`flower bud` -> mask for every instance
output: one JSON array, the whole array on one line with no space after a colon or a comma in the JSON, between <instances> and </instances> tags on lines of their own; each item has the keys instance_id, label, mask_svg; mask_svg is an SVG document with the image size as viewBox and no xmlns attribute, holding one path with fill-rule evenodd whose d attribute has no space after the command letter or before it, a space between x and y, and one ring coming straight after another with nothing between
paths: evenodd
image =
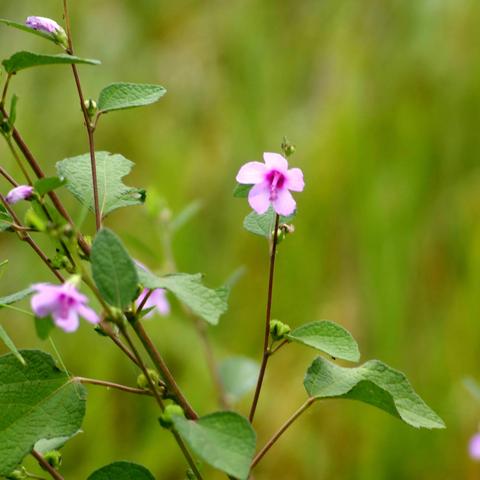
<instances>
[{"instance_id":1,"label":"flower bud","mask_svg":"<svg viewBox=\"0 0 480 480\"><path fill-rule=\"evenodd\" d=\"M287 157L291 156L294 152L295 153L296 148L295 145L291 144L285 136L281 145L281 148L285 155Z\"/></svg>"},{"instance_id":2,"label":"flower bud","mask_svg":"<svg viewBox=\"0 0 480 480\"><path fill-rule=\"evenodd\" d=\"M96 115L97 111L97 104L94 100L90 99L88 99L84 101L84 105L90 119L94 117Z\"/></svg>"},{"instance_id":3,"label":"flower bud","mask_svg":"<svg viewBox=\"0 0 480 480\"><path fill-rule=\"evenodd\" d=\"M140 388L144 389L148 389L150 388L150 384L145 374L141 373L137 378L137 386ZM158 385L160 380L160 376L158 372L155 370L151 369L147 369L148 375L150 379L154 385Z\"/></svg>"},{"instance_id":4,"label":"flower bud","mask_svg":"<svg viewBox=\"0 0 480 480\"><path fill-rule=\"evenodd\" d=\"M280 225L277 232L277 244L279 244L285 239L287 235L293 233L295 230L294 226L290 224L280 224Z\"/></svg>"},{"instance_id":5,"label":"flower bud","mask_svg":"<svg viewBox=\"0 0 480 480\"><path fill-rule=\"evenodd\" d=\"M51 450L53 451L48 452L43 455L44 458L50 466L56 470L61 466L62 462L62 455L60 451L56 450Z\"/></svg>"},{"instance_id":6,"label":"flower bud","mask_svg":"<svg viewBox=\"0 0 480 480\"><path fill-rule=\"evenodd\" d=\"M175 404L171 404L166 406L164 411L159 418L159 422L162 427L169 429L173 426L173 416L178 416L185 417L184 411L179 405Z\"/></svg>"},{"instance_id":7,"label":"flower bud","mask_svg":"<svg viewBox=\"0 0 480 480\"><path fill-rule=\"evenodd\" d=\"M17 469L12 472L5 477L6 480L24 480L29 478L23 466L21 469Z\"/></svg>"},{"instance_id":8,"label":"flower bud","mask_svg":"<svg viewBox=\"0 0 480 480\"><path fill-rule=\"evenodd\" d=\"M291 329L289 325L283 323L278 320L271 320L270 323L270 334L273 340L275 341L279 341L284 339L286 335L290 333Z\"/></svg>"},{"instance_id":9,"label":"flower bud","mask_svg":"<svg viewBox=\"0 0 480 480\"><path fill-rule=\"evenodd\" d=\"M6 202L13 205L23 200L28 200L33 197L34 193L34 188L29 185L19 185L8 192L5 198Z\"/></svg>"}]
</instances>

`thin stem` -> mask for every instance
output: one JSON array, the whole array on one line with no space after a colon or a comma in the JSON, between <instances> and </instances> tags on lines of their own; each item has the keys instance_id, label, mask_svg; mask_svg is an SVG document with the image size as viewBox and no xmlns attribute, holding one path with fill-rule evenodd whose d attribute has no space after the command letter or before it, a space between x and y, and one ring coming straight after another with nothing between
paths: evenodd
<instances>
[{"instance_id":1,"label":"thin stem","mask_svg":"<svg viewBox=\"0 0 480 480\"><path fill-rule=\"evenodd\" d=\"M136 388L123 385L107 381L82 377L73 377L72 381L76 381L83 384L87 384L96 385L119 390L129 393L152 396L152 392L148 390L140 388Z\"/></svg>"},{"instance_id":2,"label":"thin stem","mask_svg":"<svg viewBox=\"0 0 480 480\"><path fill-rule=\"evenodd\" d=\"M6 81L3 90L0 102L1 105L4 105L5 103L6 98L8 89L12 75L10 72L8 75L7 73Z\"/></svg>"},{"instance_id":3,"label":"thin stem","mask_svg":"<svg viewBox=\"0 0 480 480\"><path fill-rule=\"evenodd\" d=\"M157 389L139 353L125 328L124 327L121 331L130 348L137 359L138 363L148 382L151 390L162 412L164 411L165 407L162 399L158 393ZM186 447L182 439L176 431L172 429L172 433L187 462L194 473L198 480L203 480L201 475L190 453Z\"/></svg>"},{"instance_id":4,"label":"thin stem","mask_svg":"<svg viewBox=\"0 0 480 480\"><path fill-rule=\"evenodd\" d=\"M144 297L136 310L136 314L139 315L142 311L145 306L146 303L150 297L154 290L152 289L150 289Z\"/></svg>"},{"instance_id":5,"label":"thin stem","mask_svg":"<svg viewBox=\"0 0 480 480\"><path fill-rule=\"evenodd\" d=\"M17 163L29 185L33 184L32 180L27 171L16 151L9 136L7 136L6 139L7 144L11 152Z\"/></svg>"},{"instance_id":6,"label":"thin stem","mask_svg":"<svg viewBox=\"0 0 480 480\"><path fill-rule=\"evenodd\" d=\"M80 102L80 104L84 119L88 137L91 166L91 170L93 191L96 228L97 232L102 227L102 221L99 200L97 175L94 136L95 127L92 123L85 104L85 100L78 70L76 65L72 64L71 66ZM66 21L66 30L68 41L68 47L67 51L70 55L74 54L73 42L72 37L70 19L68 9L68 4L67 0L63 0L65 23Z\"/></svg>"},{"instance_id":7,"label":"thin stem","mask_svg":"<svg viewBox=\"0 0 480 480\"><path fill-rule=\"evenodd\" d=\"M282 341L282 342L272 349L269 349L268 355L271 356L274 354L284 346L291 342L287 339L286 339Z\"/></svg>"},{"instance_id":8,"label":"thin stem","mask_svg":"<svg viewBox=\"0 0 480 480\"><path fill-rule=\"evenodd\" d=\"M21 232L17 232L20 238L24 241L30 245L37 254L43 261L57 278L63 283L65 281L63 276L56 270L53 267L49 259L27 232L23 231ZM7 210L13 219L16 225L23 227L22 223L19 218L14 211L10 206L3 195L0 192L0 201L4 206Z\"/></svg>"},{"instance_id":9,"label":"thin stem","mask_svg":"<svg viewBox=\"0 0 480 480\"><path fill-rule=\"evenodd\" d=\"M250 423L253 421L263 382L269 356L269 345L268 345L270 333L271 310L272 304L273 286L275 263L278 238L279 215L276 214L274 230L270 256L270 262L269 277L267 298L266 315L264 339L262 360L254 396L249 416Z\"/></svg>"},{"instance_id":10,"label":"thin stem","mask_svg":"<svg viewBox=\"0 0 480 480\"><path fill-rule=\"evenodd\" d=\"M64 480L64 478L60 475L58 471L53 468L45 459L40 453L35 450L32 450L31 453L34 458L35 458L42 468L48 472L53 479L58 480Z\"/></svg>"},{"instance_id":11,"label":"thin stem","mask_svg":"<svg viewBox=\"0 0 480 480\"><path fill-rule=\"evenodd\" d=\"M186 416L190 419L198 419L198 415L193 409L181 391L168 367L150 338L139 320L137 320L132 323L133 328L155 366L159 370L167 384L168 388L170 389L185 412Z\"/></svg>"},{"instance_id":12,"label":"thin stem","mask_svg":"<svg viewBox=\"0 0 480 480\"><path fill-rule=\"evenodd\" d=\"M251 469L253 469L270 449L297 418L311 406L314 402L316 398L310 397L280 428L266 444L257 454L254 458L251 465Z\"/></svg>"},{"instance_id":13,"label":"thin stem","mask_svg":"<svg viewBox=\"0 0 480 480\"><path fill-rule=\"evenodd\" d=\"M4 168L0 166L0 175L2 175L13 187L17 187L19 185L8 173Z\"/></svg>"}]
</instances>

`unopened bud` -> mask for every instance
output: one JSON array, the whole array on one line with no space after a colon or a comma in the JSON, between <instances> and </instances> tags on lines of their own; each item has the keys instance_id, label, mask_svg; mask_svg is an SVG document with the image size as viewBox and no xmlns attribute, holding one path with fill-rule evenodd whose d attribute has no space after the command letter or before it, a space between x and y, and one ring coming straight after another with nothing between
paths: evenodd
<instances>
[{"instance_id":1,"label":"unopened bud","mask_svg":"<svg viewBox=\"0 0 480 480\"><path fill-rule=\"evenodd\" d=\"M145 374L141 373L137 378L137 383L138 387L144 389L148 389L150 388L150 384ZM149 376L151 381L154 385L158 385L160 380L160 376L158 372L152 369L147 369L148 375Z\"/></svg>"},{"instance_id":2,"label":"unopened bud","mask_svg":"<svg viewBox=\"0 0 480 480\"><path fill-rule=\"evenodd\" d=\"M53 451L48 452L43 455L48 464L52 467L57 470L61 465L62 463L62 455L59 451L55 450L51 450Z\"/></svg>"},{"instance_id":3,"label":"unopened bud","mask_svg":"<svg viewBox=\"0 0 480 480\"><path fill-rule=\"evenodd\" d=\"M287 157L291 156L294 152L295 153L296 148L295 145L291 144L285 136L281 145L281 148L285 155Z\"/></svg>"},{"instance_id":4,"label":"unopened bud","mask_svg":"<svg viewBox=\"0 0 480 480\"><path fill-rule=\"evenodd\" d=\"M159 422L162 427L169 429L173 426L173 417L178 416L185 417L184 411L179 405L175 404L171 404L166 406L164 411L159 418Z\"/></svg>"},{"instance_id":5,"label":"unopened bud","mask_svg":"<svg viewBox=\"0 0 480 480\"><path fill-rule=\"evenodd\" d=\"M56 43L60 45L66 49L68 48L68 39L67 35L65 31L62 27L58 27L53 34L53 38L54 38Z\"/></svg>"},{"instance_id":6,"label":"unopened bud","mask_svg":"<svg viewBox=\"0 0 480 480\"><path fill-rule=\"evenodd\" d=\"M286 237L288 235L294 232L295 230L294 226L290 224L281 224L278 229L277 234L277 244L281 243Z\"/></svg>"},{"instance_id":7,"label":"unopened bud","mask_svg":"<svg viewBox=\"0 0 480 480\"><path fill-rule=\"evenodd\" d=\"M21 469L17 469L12 472L5 477L6 480L24 480L28 478L28 476L24 468L22 466Z\"/></svg>"},{"instance_id":8,"label":"unopened bud","mask_svg":"<svg viewBox=\"0 0 480 480\"><path fill-rule=\"evenodd\" d=\"M283 323L278 320L271 320L270 323L270 334L273 340L275 341L279 341L284 339L286 335L290 333L291 329L289 325Z\"/></svg>"},{"instance_id":9,"label":"unopened bud","mask_svg":"<svg viewBox=\"0 0 480 480\"><path fill-rule=\"evenodd\" d=\"M94 100L90 99L88 99L84 101L84 105L88 115L90 119L94 117L96 115L97 111L97 104Z\"/></svg>"}]
</instances>

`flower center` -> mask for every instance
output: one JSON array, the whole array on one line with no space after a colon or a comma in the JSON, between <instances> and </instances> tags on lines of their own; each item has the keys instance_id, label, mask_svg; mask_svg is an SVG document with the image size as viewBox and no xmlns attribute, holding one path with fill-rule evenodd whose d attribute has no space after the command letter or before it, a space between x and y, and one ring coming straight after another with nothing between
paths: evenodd
<instances>
[{"instance_id":1,"label":"flower center","mask_svg":"<svg viewBox=\"0 0 480 480\"><path fill-rule=\"evenodd\" d=\"M285 181L285 176L280 172L276 170L272 170L266 175L266 179L270 186L270 201L275 201L278 195L278 190L282 189Z\"/></svg>"}]
</instances>

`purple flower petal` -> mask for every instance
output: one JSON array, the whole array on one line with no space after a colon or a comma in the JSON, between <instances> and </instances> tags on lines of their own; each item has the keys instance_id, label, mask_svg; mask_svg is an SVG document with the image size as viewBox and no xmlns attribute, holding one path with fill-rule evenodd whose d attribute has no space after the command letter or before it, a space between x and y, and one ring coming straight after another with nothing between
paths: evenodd
<instances>
[{"instance_id":1,"label":"purple flower petal","mask_svg":"<svg viewBox=\"0 0 480 480\"><path fill-rule=\"evenodd\" d=\"M32 186L25 185L21 185L16 187L9 191L5 199L8 204L12 205L17 203L20 201L29 199L33 194L34 190Z\"/></svg>"},{"instance_id":2,"label":"purple flower petal","mask_svg":"<svg viewBox=\"0 0 480 480\"><path fill-rule=\"evenodd\" d=\"M286 187L288 190L300 192L303 191L305 184L302 170L298 168L293 168L288 170L286 177Z\"/></svg>"},{"instance_id":3,"label":"purple flower petal","mask_svg":"<svg viewBox=\"0 0 480 480\"><path fill-rule=\"evenodd\" d=\"M75 332L78 328L79 324L79 320L77 310L72 309L68 311L66 316L60 316L55 313L53 314L53 318L55 325L56 325L63 330L68 333Z\"/></svg>"},{"instance_id":4,"label":"purple flower petal","mask_svg":"<svg viewBox=\"0 0 480 480\"><path fill-rule=\"evenodd\" d=\"M270 191L267 183L259 183L254 186L249 192L248 199L249 204L256 213L261 214L265 213L268 209L270 205Z\"/></svg>"},{"instance_id":5,"label":"purple flower petal","mask_svg":"<svg viewBox=\"0 0 480 480\"><path fill-rule=\"evenodd\" d=\"M256 184L261 182L264 180L266 171L266 166L260 162L253 161L255 162L249 162L242 166L236 177L237 182L243 184Z\"/></svg>"},{"instance_id":6,"label":"purple flower petal","mask_svg":"<svg viewBox=\"0 0 480 480\"><path fill-rule=\"evenodd\" d=\"M144 306L145 310L153 307L153 310L149 311L143 318L151 318L157 311L160 315L165 316L170 313L170 305L166 297L166 291L163 289L155 289L150 295L146 302ZM137 300L137 306L140 305L147 294L149 290L148 289L144 289Z\"/></svg>"},{"instance_id":7,"label":"purple flower petal","mask_svg":"<svg viewBox=\"0 0 480 480\"><path fill-rule=\"evenodd\" d=\"M471 437L469 444L469 454L472 459L476 460L480 460L480 433L477 433Z\"/></svg>"},{"instance_id":8,"label":"purple flower petal","mask_svg":"<svg viewBox=\"0 0 480 480\"><path fill-rule=\"evenodd\" d=\"M31 287L39 293L32 296L31 301L31 305L32 309L36 316L41 317L47 316L55 309L58 302L58 295L57 291L58 287L52 285L39 283L41 284L35 284Z\"/></svg>"},{"instance_id":9,"label":"purple flower petal","mask_svg":"<svg viewBox=\"0 0 480 480\"><path fill-rule=\"evenodd\" d=\"M272 170L277 170L285 175L287 174L288 168L288 161L281 155L276 153L268 152L264 152L263 156L267 169Z\"/></svg>"},{"instance_id":10,"label":"purple flower petal","mask_svg":"<svg viewBox=\"0 0 480 480\"><path fill-rule=\"evenodd\" d=\"M280 215L287 216L291 215L295 211L296 203L291 194L288 190L284 188L285 189L278 190L276 198L272 201L273 207L276 213Z\"/></svg>"},{"instance_id":11,"label":"purple flower petal","mask_svg":"<svg viewBox=\"0 0 480 480\"><path fill-rule=\"evenodd\" d=\"M92 309L91 308L84 305L80 305L77 309L78 314L82 317L89 322L93 324L96 324L100 322L100 319L96 312Z\"/></svg>"},{"instance_id":12,"label":"purple flower petal","mask_svg":"<svg viewBox=\"0 0 480 480\"><path fill-rule=\"evenodd\" d=\"M53 20L49 18L37 16L29 16L26 21L26 25L31 28L35 30L42 31L46 33L54 33L60 30L63 30L58 23Z\"/></svg>"}]
</instances>

